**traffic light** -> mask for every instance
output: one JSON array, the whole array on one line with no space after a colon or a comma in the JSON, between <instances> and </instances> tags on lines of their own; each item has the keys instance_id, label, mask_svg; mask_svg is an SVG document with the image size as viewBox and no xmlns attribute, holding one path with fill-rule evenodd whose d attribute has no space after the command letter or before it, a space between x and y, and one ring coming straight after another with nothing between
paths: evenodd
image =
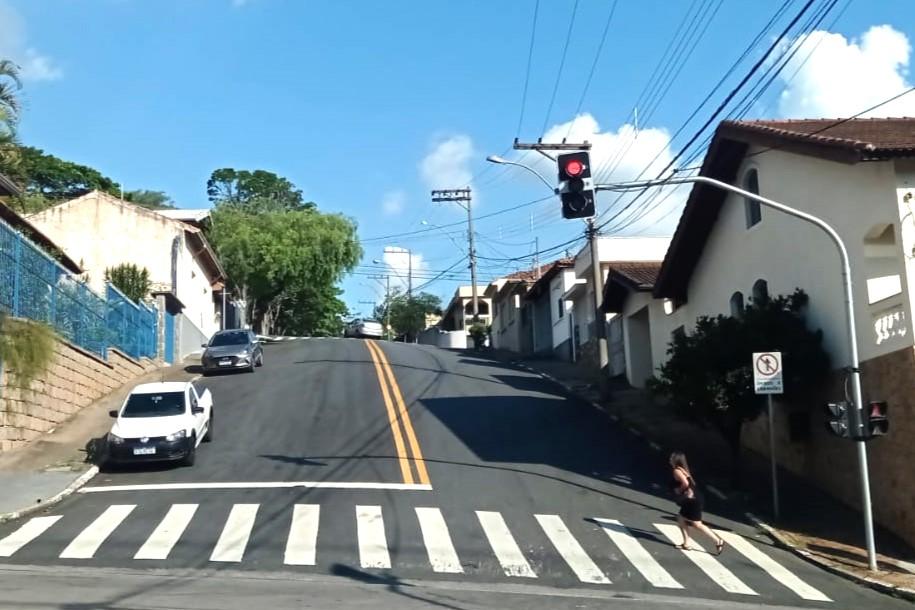
<instances>
[{"instance_id":1,"label":"traffic light","mask_svg":"<svg viewBox=\"0 0 915 610\"><path fill-rule=\"evenodd\" d=\"M886 435L889 430L889 423L887 415L888 406L886 401L873 401L868 404L868 409L865 426L866 428L865 432L867 438L872 438Z\"/></svg>"},{"instance_id":2,"label":"traffic light","mask_svg":"<svg viewBox=\"0 0 915 610\"><path fill-rule=\"evenodd\" d=\"M826 404L827 428L833 435L843 438L852 438L852 426L850 420L850 411L848 402L839 402L837 403L830 403Z\"/></svg>"},{"instance_id":3,"label":"traffic light","mask_svg":"<svg viewBox=\"0 0 915 610\"><path fill-rule=\"evenodd\" d=\"M559 191L562 203L562 216L567 219L591 217L595 215L594 188L591 176L590 156L587 151L558 155L559 183Z\"/></svg>"}]
</instances>

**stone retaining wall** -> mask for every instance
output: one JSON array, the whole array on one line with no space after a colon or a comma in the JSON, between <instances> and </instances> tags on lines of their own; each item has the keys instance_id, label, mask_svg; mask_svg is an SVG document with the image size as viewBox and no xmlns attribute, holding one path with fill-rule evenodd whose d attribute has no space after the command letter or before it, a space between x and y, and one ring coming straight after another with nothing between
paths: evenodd
<instances>
[{"instance_id":1,"label":"stone retaining wall","mask_svg":"<svg viewBox=\"0 0 915 610\"><path fill-rule=\"evenodd\" d=\"M134 378L150 370L157 368L158 364L147 359L135 360L115 349L109 348L107 362L92 354L66 342L58 341L55 350L55 359L47 373L40 379L33 381L29 390L11 387L6 371L0 372L0 451L6 451L23 445L60 424L82 409Z\"/></svg>"},{"instance_id":2,"label":"stone retaining wall","mask_svg":"<svg viewBox=\"0 0 915 610\"><path fill-rule=\"evenodd\" d=\"M915 548L915 437L915 349L909 347L861 363L862 375L862 391L865 404L870 400L886 400L889 405L890 433L867 443L872 500L876 520ZM823 404L842 400L844 375L838 376L816 404L792 406L776 403L776 452L779 463L789 470L804 477L850 506L861 508L861 496L856 443L835 437L826 431ZM768 426L765 416L744 427L743 445L768 457ZM791 439L788 413L793 409L804 409L809 414L810 436L807 440Z\"/></svg>"}]
</instances>

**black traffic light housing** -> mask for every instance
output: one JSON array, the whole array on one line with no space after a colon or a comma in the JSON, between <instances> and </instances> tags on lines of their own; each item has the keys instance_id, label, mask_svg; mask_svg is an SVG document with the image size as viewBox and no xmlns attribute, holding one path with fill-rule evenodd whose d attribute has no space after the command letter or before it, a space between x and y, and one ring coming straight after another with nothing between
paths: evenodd
<instances>
[{"instance_id":1,"label":"black traffic light housing","mask_svg":"<svg viewBox=\"0 0 915 610\"><path fill-rule=\"evenodd\" d=\"M562 214L565 219L584 218L595 216L594 187L591 175L590 156L588 152L576 152L561 155L557 157L559 190L562 203Z\"/></svg>"},{"instance_id":2,"label":"black traffic light housing","mask_svg":"<svg viewBox=\"0 0 915 610\"><path fill-rule=\"evenodd\" d=\"M865 434L868 439L888 434L889 430L888 411L888 404L884 401L870 401L867 406L867 417L864 418L865 422Z\"/></svg>"}]
</instances>

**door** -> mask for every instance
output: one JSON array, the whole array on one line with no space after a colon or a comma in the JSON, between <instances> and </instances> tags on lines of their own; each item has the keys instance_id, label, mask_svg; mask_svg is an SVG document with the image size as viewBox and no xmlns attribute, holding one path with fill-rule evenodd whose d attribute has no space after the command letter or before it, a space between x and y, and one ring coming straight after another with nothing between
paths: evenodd
<instances>
[{"instance_id":1,"label":"door","mask_svg":"<svg viewBox=\"0 0 915 610\"><path fill-rule=\"evenodd\" d=\"M206 422L207 412L195 413L194 410L201 406L195 389L192 385L188 392L188 396L195 429L198 442L202 439Z\"/></svg>"},{"instance_id":2,"label":"door","mask_svg":"<svg viewBox=\"0 0 915 610\"><path fill-rule=\"evenodd\" d=\"M167 313L165 315L164 342L164 359L166 363L173 364L175 360L175 318L173 314Z\"/></svg>"}]
</instances>

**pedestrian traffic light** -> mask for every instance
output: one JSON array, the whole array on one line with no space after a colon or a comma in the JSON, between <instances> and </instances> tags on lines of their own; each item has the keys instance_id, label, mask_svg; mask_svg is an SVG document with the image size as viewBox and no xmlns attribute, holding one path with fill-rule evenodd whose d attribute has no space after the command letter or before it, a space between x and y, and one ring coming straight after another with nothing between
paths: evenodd
<instances>
[{"instance_id":1,"label":"pedestrian traffic light","mask_svg":"<svg viewBox=\"0 0 915 610\"><path fill-rule=\"evenodd\" d=\"M843 438L851 438L852 432L849 418L850 410L847 402L839 402L826 404L827 428L833 435Z\"/></svg>"},{"instance_id":2,"label":"pedestrian traffic light","mask_svg":"<svg viewBox=\"0 0 915 610\"><path fill-rule=\"evenodd\" d=\"M889 430L889 423L887 415L888 406L886 401L873 401L868 404L868 410L866 420L866 428L865 432L867 438L872 438L886 435Z\"/></svg>"},{"instance_id":3,"label":"pedestrian traffic light","mask_svg":"<svg viewBox=\"0 0 915 610\"><path fill-rule=\"evenodd\" d=\"M591 175L590 156L588 152L577 152L558 156L559 181L559 189L562 205L562 216L567 219L591 217L595 215L594 187Z\"/></svg>"}]
</instances>

